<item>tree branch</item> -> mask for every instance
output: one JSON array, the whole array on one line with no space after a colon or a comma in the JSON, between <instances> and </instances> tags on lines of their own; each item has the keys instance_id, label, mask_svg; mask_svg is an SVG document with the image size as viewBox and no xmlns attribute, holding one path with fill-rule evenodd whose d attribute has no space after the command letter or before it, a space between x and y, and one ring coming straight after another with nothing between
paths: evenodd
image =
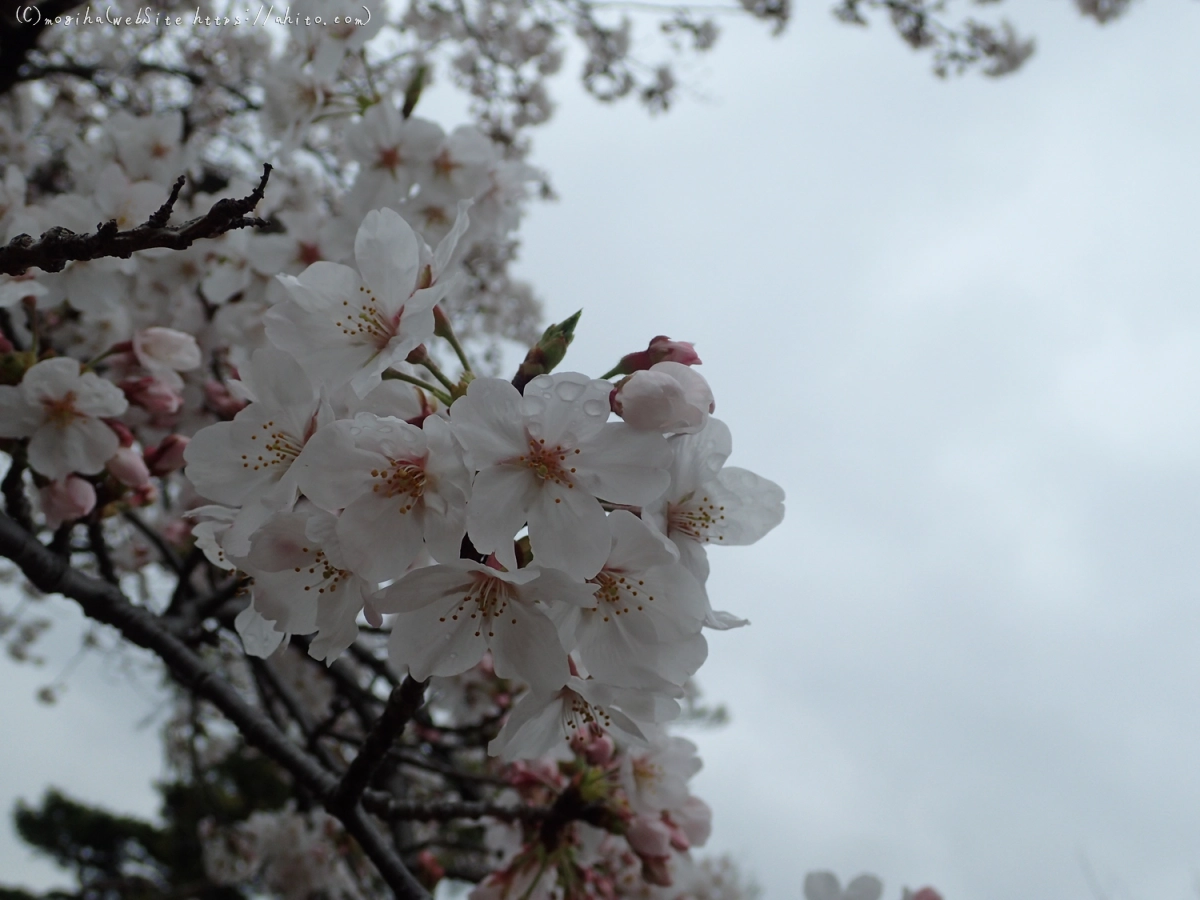
<instances>
[{"instance_id":1,"label":"tree branch","mask_svg":"<svg viewBox=\"0 0 1200 900\"><path fill-rule=\"evenodd\" d=\"M330 811L337 809L348 810L357 804L375 771L418 708L423 704L427 682L417 682L410 675L390 695L384 710L372 728L330 800Z\"/></svg>"},{"instance_id":2,"label":"tree branch","mask_svg":"<svg viewBox=\"0 0 1200 900\"><path fill-rule=\"evenodd\" d=\"M177 226L166 226L183 183L183 177L176 181L169 198L144 224L126 231L119 231L115 219L102 223L96 233L80 235L61 227L50 228L36 240L26 234L17 235L5 246L0 246L0 273L14 276L23 274L33 266L48 272L62 271L68 261L80 261L108 257L128 258L136 251L157 248L184 250L198 240L215 237L233 229L252 226L265 227L265 220L247 216L262 199L272 166L264 163L263 174L257 187L246 197L237 199L227 198L216 201L208 213Z\"/></svg>"},{"instance_id":3,"label":"tree branch","mask_svg":"<svg viewBox=\"0 0 1200 900\"><path fill-rule=\"evenodd\" d=\"M256 709L146 609L132 604L119 588L72 568L67 559L55 554L5 514L0 514L0 554L14 562L34 586L46 593L60 593L78 603L88 617L117 628L127 640L156 654L167 666L174 679L197 696L209 701L239 729L244 738L286 769L298 783L317 796L357 840L399 900L429 900L429 896L357 803L348 810L333 801L340 794L341 783L284 735L261 711Z\"/></svg>"}]
</instances>

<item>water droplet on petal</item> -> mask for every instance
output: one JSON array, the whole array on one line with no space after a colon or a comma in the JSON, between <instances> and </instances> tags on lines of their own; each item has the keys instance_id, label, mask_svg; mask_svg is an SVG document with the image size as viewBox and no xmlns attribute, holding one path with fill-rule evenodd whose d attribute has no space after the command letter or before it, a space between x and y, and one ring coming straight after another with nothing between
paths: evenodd
<instances>
[{"instance_id":1,"label":"water droplet on petal","mask_svg":"<svg viewBox=\"0 0 1200 900\"><path fill-rule=\"evenodd\" d=\"M583 394L586 389L585 385L574 382L566 381L562 381L555 385L555 392L560 399L568 402L572 402L576 400Z\"/></svg>"},{"instance_id":2,"label":"water droplet on petal","mask_svg":"<svg viewBox=\"0 0 1200 900\"><path fill-rule=\"evenodd\" d=\"M609 404L606 402L597 398L593 398L584 402L583 407L585 413L590 416L606 416L610 410Z\"/></svg>"}]
</instances>

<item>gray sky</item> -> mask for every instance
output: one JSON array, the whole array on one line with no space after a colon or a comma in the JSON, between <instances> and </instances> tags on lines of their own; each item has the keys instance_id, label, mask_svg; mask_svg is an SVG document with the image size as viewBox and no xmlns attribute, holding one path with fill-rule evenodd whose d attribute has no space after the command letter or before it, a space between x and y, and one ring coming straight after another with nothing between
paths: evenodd
<instances>
[{"instance_id":1,"label":"gray sky","mask_svg":"<svg viewBox=\"0 0 1200 900\"><path fill-rule=\"evenodd\" d=\"M697 735L706 764L695 788L715 809L714 849L732 851L775 900L796 899L804 871L830 867L844 879L873 870L894 900L903 886L935 885L948 900L1091 900L1085 864L1108 900L1195 900L1200 869L1200 653L1200 573L1193 548L1200 536L1200 272L1197 267L1200 3L1153 0L1104 30L1079 19L1067 0L1011 0L1011 15L1040 41L1026 70L1006 80L939 80L880 23L863 33L834 23L824 2L802 3L787 34L771 41L753 24L730 22L716 50L686 81L704 95L653 121L633 107L601 108L561 78L557 118L536 136L534 161L549 170L562 201L535 206L524 228L523 267L555 319L586 310L566 367L597 374L659 332L696 343L736 447L730 461L778 481L788 493L786 521L758 546L714 552L710 591L717 605L751 618L752 628L713 636L700 684L734 714L728 729ZM58 710L38 707L28 699L45 675L5 664L0 720L21 723L21 738L0 743L0 807L52 780L86 798L137 813L155 809L146 779L160 771L155 730L128 735L153 704L130 693L110 666L85 662ZM25 853L1 830L0 871L44 884L48 868L24 869Z\"/></svg>"}]
</instances>

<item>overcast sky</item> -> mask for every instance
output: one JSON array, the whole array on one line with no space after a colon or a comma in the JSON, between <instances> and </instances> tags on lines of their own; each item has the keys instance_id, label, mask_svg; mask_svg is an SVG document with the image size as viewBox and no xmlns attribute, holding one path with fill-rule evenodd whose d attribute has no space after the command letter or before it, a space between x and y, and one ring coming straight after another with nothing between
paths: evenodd
<instances>
[{"instance_id":1,"label":"overcast sky","mask_svg":"<svg viewBox=\"0 0 1200 900\"><path fill-rule=\"evenodd\" d=\"M556 119L536 135L534 161L549 171L562 200L534 207L524 228L523 274L535 283L553 320L586 310L566 367L597 374L657 333L695 342L735 443L731 461L779 482L788 493L786 521L756 547L714 550L710 591L717 605L752 619L752 628L712 636L700 685L733 713L729 728L695 735L706 763L695 788L715 809L714 849L733 852L775 900L798 898L804 871L829 867L844 880L868 870L885 880L885 898L931 883L949 900L1195 900L1200 894L1200 552L1200 115L1200 2L1150 0L1105 30L1080 19L1067 0L1009 0L1010 15L1039 38L1038 54L1012 78L940 81L880 23L865 32L836 24L821 1L800 4L788 33L772 41L754 24L730 22L715 52L685 77L697 93L657 120L632 107L601 108L562 78ZM157 803L147 781L161 770L156 728L130 733L154 709L150 690L133 693L110 663L84 662L57 710L36 706L31 694L66 661L62 655L42 673L1 662L0 807L53 781L89 800L148 815ZM32 865L7 828L0 830L0 873L50 884L50 867Z\"/></svg>"}]
</instances>

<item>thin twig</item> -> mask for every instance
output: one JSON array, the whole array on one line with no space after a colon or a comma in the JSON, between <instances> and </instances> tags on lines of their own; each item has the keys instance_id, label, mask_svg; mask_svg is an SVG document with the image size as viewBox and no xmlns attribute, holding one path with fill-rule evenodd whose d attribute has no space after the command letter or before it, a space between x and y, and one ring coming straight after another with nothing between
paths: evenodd
<instances>
[{"instance_id":1,"label":"thin twig","mask_svg":"<svg viewBox=\"0 0 1200 900\"><path fill-rule=\"evenodd\" d=\"M178 576L183 573L183 562L173 548L165 541L160 533L146 524L133 510L127 510L121 515L140 533L156 547L164 563Z\"/></svg>"}]
</instances>

